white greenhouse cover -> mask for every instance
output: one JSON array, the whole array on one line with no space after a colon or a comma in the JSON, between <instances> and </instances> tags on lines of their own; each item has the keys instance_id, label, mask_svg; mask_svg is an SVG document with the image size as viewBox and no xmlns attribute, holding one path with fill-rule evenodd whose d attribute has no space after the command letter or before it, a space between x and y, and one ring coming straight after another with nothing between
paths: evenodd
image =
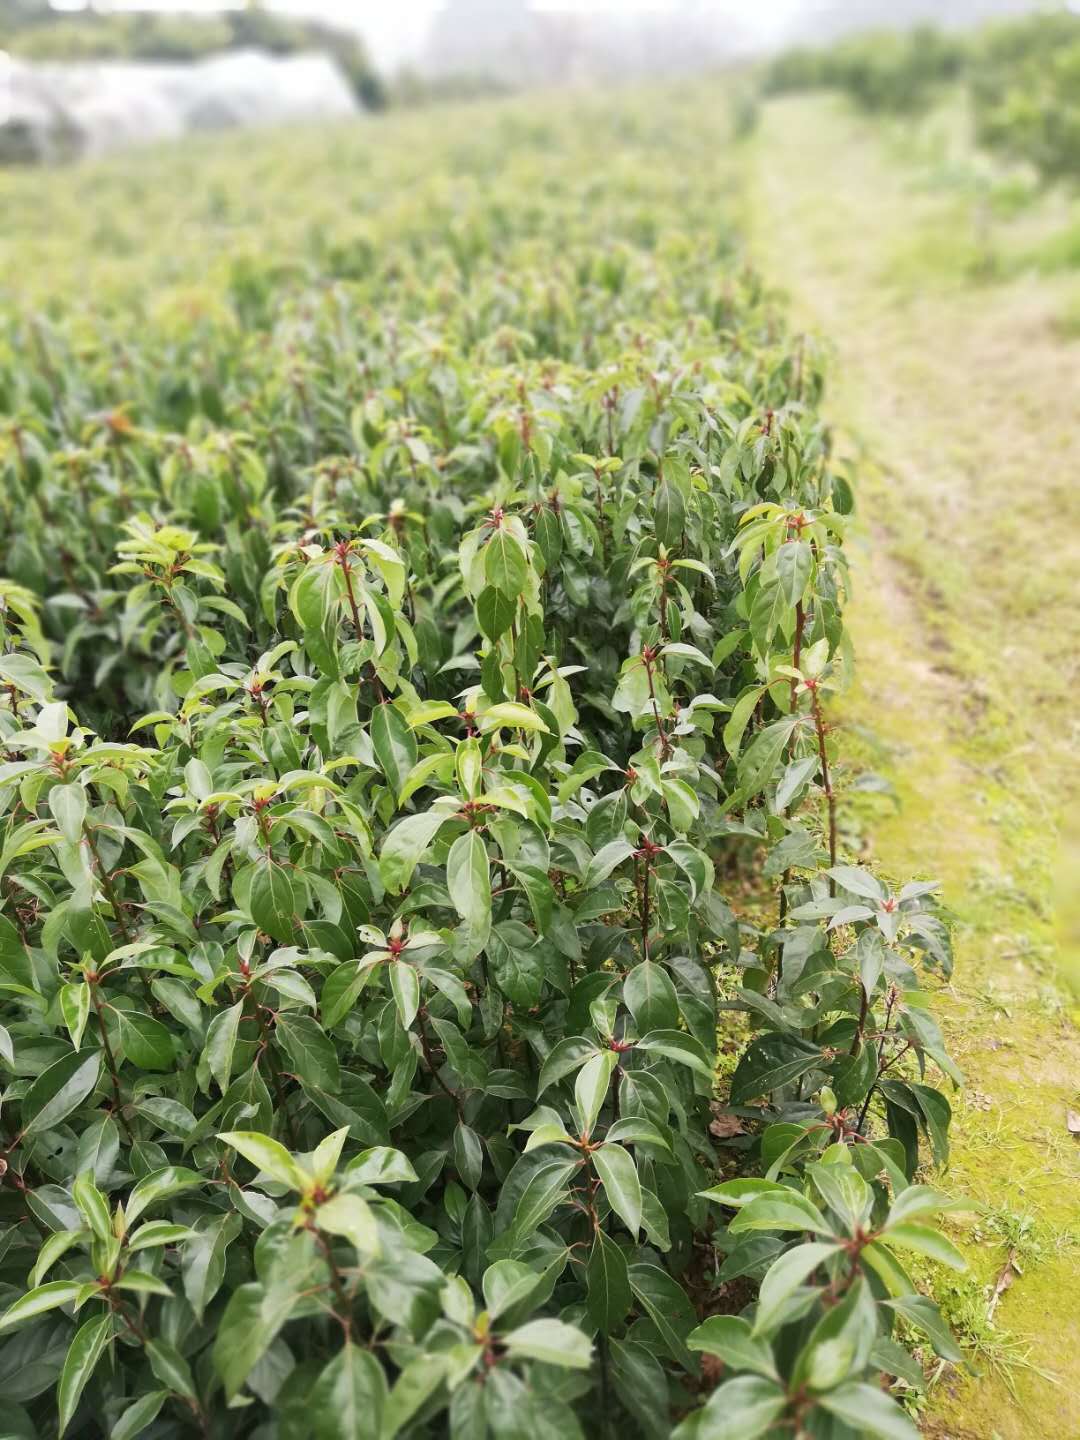
<instances>
[{"instance_id":1,"label":"white greenhouse cover","mask_svg":"<svg viewBox=\"0 0 1080 1440\"><path fill-rule=\"evenodd\" d=\"M26 64L0 53L0 162L50 160L76 155L99 155L118 148L177 137L191 131L346 117L360 109L348 80L333 59L317 52L283 57L252 49L228 52L188 65L106 62L87 64Z\"/></svg>"}]
</instances>

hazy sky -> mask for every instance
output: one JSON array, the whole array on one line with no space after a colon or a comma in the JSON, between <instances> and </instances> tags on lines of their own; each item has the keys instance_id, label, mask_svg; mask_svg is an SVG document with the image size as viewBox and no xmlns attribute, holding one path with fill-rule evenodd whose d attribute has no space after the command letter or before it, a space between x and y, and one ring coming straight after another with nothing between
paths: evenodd
<instances>
[{"instance_id":1,"label":"hazy sky","mask_svg":"<svg viewBox=\"0 0 1080 1440\"><path fill-rule=\"evenodd\" d=\"M432 14L443 6L444 0L272 0L273 7L311 16L324 16L357 29L365 37L378 64L391 67L415 53L422 45ZM779 34L790 15L816 7L814 0L705 0L690 0L689 8L738 20L740 33L751 31L765 41ZM634 12L661 14L683 7L687 0L533 0L533 8L577 11L583 13ZM221 0L113 0L113 8L212 10L225 8ZM77 6L80 0L67 0L66 6Z\"/></svg>"}]
</instances>

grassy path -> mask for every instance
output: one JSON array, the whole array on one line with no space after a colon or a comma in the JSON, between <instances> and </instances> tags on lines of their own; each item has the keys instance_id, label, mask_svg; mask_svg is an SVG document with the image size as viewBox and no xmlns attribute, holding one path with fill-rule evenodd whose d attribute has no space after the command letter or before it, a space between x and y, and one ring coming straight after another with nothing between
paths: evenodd
<instances>
[{"instance_id":1,"label":"grassy path","mask_svg":"<svg viewBox=\"0 0 1080 1440\"><path fill-rule=\"evenodd\" d=\"M974 284L953 262L966 210L947 189L935 188L879 132L828 98L771 103L749 151L751 227L759 263L788 287L797 317L833 340L837 353L830 414L861 459L861 531L856 543L856 597L850 613L860 664L859 684L843 705L842 722L861 736L869 762L895 785L902 808L876 806L867 842L885 873L938 877L957 920L956 974L939 1002L949 1043L969 1082L955 1100L954 1152L942 1185L986 1208L957 1216L954 1233L973 1264L969 1279L934 1281L946 1309L971 1346L978 1378L947 1374L933 1390L923 1428L941 1440L1029 1440L1080 1436L1080 1143L1067 1131L1067 1109L1080 1109L1080 1040L1075 1003L1056 965L1072 966L1068 885L1080 894L1075 841L1055 839L1077 790L1079 647L1073 642L1080 588L1080 344L1062 338L1057 321L1072 299L1069 277L1019 277L994 284Z\"/></svg>"}]
</instances>

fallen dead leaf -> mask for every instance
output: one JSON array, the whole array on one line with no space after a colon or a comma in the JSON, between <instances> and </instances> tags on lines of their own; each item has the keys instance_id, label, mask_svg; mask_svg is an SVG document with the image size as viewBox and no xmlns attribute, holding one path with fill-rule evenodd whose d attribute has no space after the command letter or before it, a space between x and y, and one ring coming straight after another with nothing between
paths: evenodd
<instances>
[{"instance_id":1,"label":"fallen dead leaf","mask_svg":"<svg viewBox=\"0 0 1080 1440\"><path fill-rule=\"evenodd\" d=\"M990 1299L987 1311L987 1320L992 1319L994 1312L1003 1293L1010 1288L1014 1281L1021 1272L1016 1260L1016 1250L1011 1248L1004 1266L999 1274Z\"/></svg>"}]
</instances>

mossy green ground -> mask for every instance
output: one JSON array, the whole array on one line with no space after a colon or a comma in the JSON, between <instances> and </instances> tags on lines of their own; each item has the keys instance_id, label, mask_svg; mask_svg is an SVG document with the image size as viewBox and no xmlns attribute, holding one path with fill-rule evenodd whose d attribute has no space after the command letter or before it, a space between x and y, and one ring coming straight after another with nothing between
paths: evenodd
<instances>
[{"instance_id":1,"label":"mossy green ground","mask_svg":"<svg viewBox=\"0 0 1080 1440\"><path fill-rule=\"evenodd\" d=\"M828 96L771 103L745 156L754 258L789 291L797 318L829 337L837 350L830 413L859 464L860 522L853 555L856 592L849 614L859 659L859 678L837 715L865 764L890 779L900 803L848 798L849 820L863 819L867 847L886 874L938 878L956 922L956 970L937 1002L949 1043L968 1080L956 1096L952 1162L935 1182L973 1204L951 1221L972 1267L969 1277L934 1276L936 1292L969 1347L977 1377L946 1370L932 1388L922 1425L940 1440L1013 1440L1080 1435L1080 1141L1067 1130L1068 1108L1080 1109L1080 1035L1074 991L1074 905L1080 884L1071 820L1076 789L1078 649L1073 640L1080 589L1080 349L1064 319L1077 308L1078 280L1066 267L982 266L984 192L928 154L924 137L886 132ZM997 227L996 254L1020 255L1061 204L1050 196Z\"/></svg>"}]
</instances>

